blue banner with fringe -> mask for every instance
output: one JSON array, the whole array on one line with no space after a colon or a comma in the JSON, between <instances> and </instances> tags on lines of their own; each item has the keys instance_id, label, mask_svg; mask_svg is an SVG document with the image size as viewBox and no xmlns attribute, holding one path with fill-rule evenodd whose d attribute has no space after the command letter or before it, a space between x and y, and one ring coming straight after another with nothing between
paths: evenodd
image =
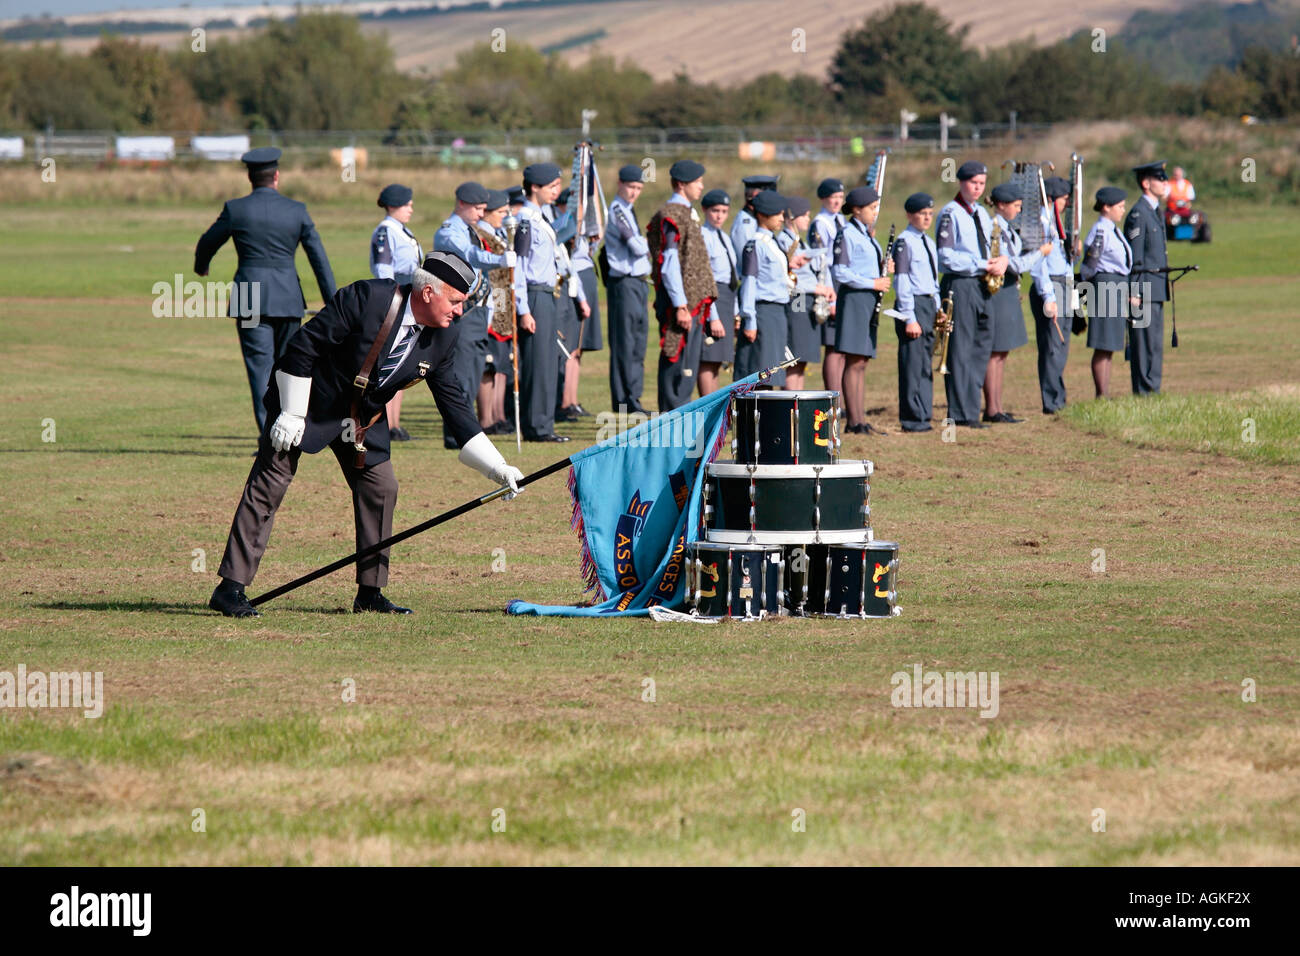
<instances>
[{"instance_id":1,"label":"blue banner with fringe","mask_svg":"<svg viewBox=\"0 0 1300 956\"><path fill-rule=\"evenodd\" d=\"M507 607L508 613L565 616L645 616L652 605L678 609L684 602L686 545L696 541L701 524L701 500L706 467L719 453L728 430L732 395L746 393L770 376L770 370L749 377L574 454L568 480L573 505L571 524L581 541L581 571L593 603L585 606L541 605L514 599Z\"/></svg>"}]
</instances>

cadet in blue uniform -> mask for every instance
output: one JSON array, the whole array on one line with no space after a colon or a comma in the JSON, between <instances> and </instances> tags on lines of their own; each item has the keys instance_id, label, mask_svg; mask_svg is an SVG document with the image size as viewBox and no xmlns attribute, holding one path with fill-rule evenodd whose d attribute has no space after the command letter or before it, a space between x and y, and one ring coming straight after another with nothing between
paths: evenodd
<instances>
[{"instance_id":1,"label":"cadet in blue uniform","mask_svg":"<svg viewBox=\"0 0 1300 956\"><path fill-rule=\"evenodd\" d=\"M843 182L833 178L826 178L818 185L817 194L822 204L821 208L813 219L808 241L813 248L831 250L839 230L847 223L842 211L845 195ZM832 296L829 306L829 317L822 327L822 343L825 349L822 365L822 372L825 390L841 392L844 363L844 355L835 351L835 319L837 305ZM830 275L831 264L829 255L818 278L820 284L833 285Z\"/></svg>"},{"instance_id":2,"label":"cadet in blue uniform","mask_svg":"<svg viewBox=\"0 0 1300 956\"><path fill-rule=\"evenodd\" d=\"M730 197L723 189L714 189L705 193L701 201L705 216L702 233L709 256L710 267L717 289L716 298L712 304L701 357L699 377L699 392L701 396L717 391L722 364L731 362L735 353L735 338L739 315L736 293L739 283L738 261L728 233L724 228L730 207Z\"/></svg>"},{"instance_id":3,"label":"cadet in blue uniform","mask_svg":"<svg viewBox=\"0 0 1300 956\"><path fill-rule=\"evenodd\" d=\"M989 243L992 225L989 214L977 203L986 186L987 168L977 161L967 161L958 168L959 189L957 195L939 211L936 240L940 271L944 274L940 284L941 299L953 292L952 331L949 338L948 373L945 381L949 417L959 426L979 429L989 427L979 421L982 389L993 342L990 296L982 281L985 275L1003 275L1010 262L1005 254L989 259Z\"/></svg>"},{"instance_id":4,"label":"cadet in blue uniform","mask_svg":"<svg viewBox=\"0 0 1300 956\"><path fill-rule=\"evenodd\" d=\"M613 409L645 414L641 402L648 331L648 278L651 268L648 243L639 226L633 206L643 190L642 171L638 165L629 164L620 168L617 196L610 202L603 253L606 265L604 269L607 294L611 402Z\"/></svg>"},{"instance_id":5,"label":"cadet in blue uniform","mask_svg":"<svg viewBox=\"0 0 1300 956\"><path fill-rule=\"evenodd\" d=\"M865 420L865 371L867 361L875 355L877 338L876 303L890 287L889 273L893 269L871 232L880 211L879 195L873 187L861 186L850 191L846 197L845 208L849 214L848 222L837 235L833 249L832 273L835 283L837 309L836 350L844 355L843 400L849 424L845 430L849 433L877 433Z\"/></svg>"},{"instance_id":6,"label":"cadet in blue uniform","mask_svg":"<svg viewBox=\"0 0 1300 956\"><path fill-rule=\"evenodd\" d=\"M433 250L443 252L453 252L482 274L483 281L476 288L476 295L456 323L460 330L454 363L460 382L471 404L478 392L485 368L488 349L487 330L489 311L485 303L487 286L486 274L490 269L511 265L509 252L500 255L489 252L475 234L477 224L484 214L490 194L481 184L471 181L460 184L455 191L455 205L452 215L443 221L433 238ZM444 448L456 449L455 439L447 430L444 423Z\"/></svg>"},{"instance_id":7,"label":"cadet in blue uniform","mask_svg":"<svg viewBox=\"0 0 1300 956\"><path fill-rule=\"evenodd\" d=\"M742 179L744 190L744 204L733 223L730 234L733 249L741 254L758 228L758 222L754 213L753 198L765 190L775 192L780 176L763 174L747 176Z\"/></svg>"},{"instance_id":8,"label":"cadet in blue uniform","mask_svg":"<svg viewBox=\"0 0 1300 956\"><path fill-rule=\"evenodd\" d=\"M508 282L504 275L499 286L491 285L491 271L489 277L489 300L486 304L491 318L498 309L502 314L496 324L489 321L488 334L488 366L485 370L487 393L480 386L480 421L486 434L514 434L513 408L508 409L511 418L507 419L506 395L513 391L512 337L508 317L513 311L513 305L503 301L495 301L491 298L497 288L504 289ZM508 192L489 188L489 197L483 217L476 226L486 247L492 242L491 249L504 248L507 254L502 258L515 262L514 250L506 245L507 234L503 224L509 209Z\"/></svg>"},{"instance_id":9,"label":"cadet in blue uniform","mask_svg":"<svg viewBox=\"0 0 1300 956\"><path fill-rule=\"evenodd\" d=\"M788 256L792 244L797 252L795 261L806 260L795 268L796 283L787 309L788 345L797 362L786 371L786 387L791 390L802 390L805 386L805 374L808 363L817 363L821 357L821 329L816 320L814 304L817 295L833 296L833 290L827 285L822 285L817 278L831 252L830 247L814 250L801 238L810 225L810 203L804 198L787 196L787 223L778 236L778 243Z\"/></svg>"},{"instance_id":10,"label":"cadet in blue uniform","mask_svg":"<svg viewBox=\"0 0 1300 956\"><path fill-rule=\"evenodd\" d=\"M1085 254L1081 269L1081 279L1089 284L1087 346L1093 349L1092 370L1097 398L1108 397L1113 352L1123 350L1125 343L1125 325L1129 312L1132 251L1119 226L1124 217L1126 192L1118 187L1104 187L1097 191L1094 210L1102 214L1087 234Z\"/></svg>"},{"instance_id":11,"label":"cadet in blue uniform","mask_svg":"<svg viewBox=\"0 0 1300 956\"><path fill-rule=\"evenodd\" d=\"M408 227L413 211L413 191L408 187L395 183L383 188L376 203L387 212L372 235L370 249L370 270L373 278L395 279L399 284L409 284L413 271L424 261L424 253L418 241ZM411 435L399 425L403 392L399 390L387 407L391 441L411 441Z\"/></svg>"},{"instance_id":12,"label":"cadet in blue uniform","mask_svg":"<svg viewBox=\"0 0 1300 956\"><path fill-rule=\"evenodd\" d=\"M1132 277L1139 306L1128 328L1129 354L1132 389L1136 395L1159 393L1161 384L1163 356L1163 304L1168 298L1167 274L1155 270L1167 268L1166 228L1163 217L1165 201L1170 191L1164 159L1139 166L1133 170L1142 193L1128 214L1124 224L1125 236L1132 250Z\"/></svg>"},{"instance_id":13,"label":"cadet in blue uniform","mask_svg":"<svg viewBox=\"0 0 1300 956\"><path fill-rule=\"evenodd\" d=\"M555 416L557 421L571 422L579 420L581 412L577 405L577 380L581 350L582 324L591 312L585 301L585 293L572 260L572 249L577 237L577 223L567 208L571 188L562 189L554 205L542 211L556 232L557 308L557 404Z\"/></svg>"},{"instance_id":14,"label":"cadet in blue uniform","mask_svg":"<svg viewBox=\"0 0 1300 956\"><path fill-rule=\"evenodd\" d=\"M290 338L299 327L306 306L294 261L297 245L302 244L311 265L323 300L327 305L337 291L327 255L304 204L278 194L280 149L265 147L249 151L242 156L253 190L248 196L228 201L216 221L201 237L195 249L194 270L198 276L207 276L212 258L227 239L233 238L238 260L228 314L241 319L237 327L259 435L264 431L266 418L264 401L273 364L284 354Z\"/></svg>"},{"instance_id":15,"label":"cadet in blue uniform","mask_svg":"<svg viewBox=\"0 0 1300 956\"><path fill-rule=\"evenodd\" d=\"M527 441L568 442L570 437L554 433L554 424L558 382L558 348L556 332L557 266L557 236L541 210L557 198L561 188L561 169L553 163L536 163L525 168L523 179L526 201L521 208L521 219L516 234L515 249L519 257L515 282L515 293L519 332L519 381L521 396L521 432Z\"/></svg>"},{"instance_id":16,"label":"cadet in blue uniform","mask_svg":"<svg viewBox=\"0 0 1300 956\"><path fill-rule=\"evenodd\" d=\"M782 196L771 190L763 190L754 197L751 203L758 227L742 251L739 313L742 321L735 357L735 378L739 379L782 363L787 345L788 327L786 311L792 289L788 274L787 260L776 241L775 234L783 228L786 202ZM767 381L770 386L778 388L785 384L785 372L780 370Z\"/></svg>"},{"instance_id":17,"label":"cadet in blue uniform","mask_svg":"<svg viewBox=\"0 0 1300 956\"><path fill-rule=\"evenodd\" d=\"M1044 189L1050 204L1040 212L1044 235L1052 247L1033 272L1034 279L1029 295L1031 310L1034 317L1038 358L1038 371L1043 414L1053 414L1066 404L1064 371L1068 355L1070 334L1064 320L1069 311L1072 282L1069 263L1064 252L1062 213L1070 191L1069 183L1064 178L1052 176L1044 179Z\"/></svg>"},{"instance_id":18,"label":"cadet in blue uniform","mask_svg":"<svg viewBox=\"0 0 1300 956\"><path fill-rule=\"evenodd\" d=\"M581 324L581 339L575 361L571 384L572 406L570 410L581 416L591 415L578 401L578 385L581 369L581 357L587 353L602 350L603 341L596 272L593 257L593 250L600 242L600 235L583 235L580 228L573 241L571 260L582 287L584 299L590 312ZM566 388L571 381L566 378ZM573 211L577 214L576 202Z\"/></svg>"},{"instance_id":19,"label":"cadet in blue uniform","mask_svg":"<svg viewBox=\"0 0 1300 956\"><path fill-rule=\"evenodd\" d=\"M1018 188L1007 182L993 188L992 197L996 209L995 226L1000 228L1004 250L1009 260L1002 287L992 298L990 305L993 323L992 353L987 364L984 385L985 409L983 420L987 422L1018 423L1024 420L1010 414L1002 406L1004 368L1008 353L1027 344L1028 340L1023 313L1020 303L1020 277L1035 269L1051 247L1047 242L1037 249L1023 250L1020 235L1009 225L1019 214L1024 200Z\"/></svg>"},{"instance_id":20,"label":"cadet in blue uniform","mask_svg":"<svg viewBox=\"0 0 1300 956\"><path fill-rule=\"evenodd\" d=\"M682 159L672 163L669 174L673 192L663 207L655 212L647 226L655 291L654 307L660 331L660 350L657 373L658 408L661 413L681 407L690 401L697 381L706 324L715 290L699 222L699 215L693 204L703 196L705 167L694 160Z\"/></svg>"},{"instance_id":21,"label":"cadet in blue uniform","mask_svg":"<svg viewBox=\"0 0 1300 956\"><path fill-rule=\"evenodd\" d=\"M939 305L937 253L928 234L934 218L934 200L927 193L914 193L905 200L904 208L909 224L898 237L893 252L895 271L895 310L902 318L895 318L898 349L900 424L904 432L926 432L932 430L933 364L934 326Z\"/></svg>"}]
</instances>

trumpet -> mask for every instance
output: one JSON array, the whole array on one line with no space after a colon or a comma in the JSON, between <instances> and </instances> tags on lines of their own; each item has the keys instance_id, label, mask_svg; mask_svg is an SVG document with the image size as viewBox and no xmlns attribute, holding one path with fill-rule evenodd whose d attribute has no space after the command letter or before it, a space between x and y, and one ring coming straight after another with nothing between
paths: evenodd
<instances>
[{"instance_id":1,"label":"trumpet","mask_svg":"<svg viewBox=\"0 0 1300 956\"><path fill-rule=\"evenodd\" d=\"M935 371L942 375L948 375L948 368L946 362L950 337L952 329L953 295L951 290L942 301L939 312L936 316L935 329L940 338L936 349L940 354L939 363L936 367Z\"/></svg>"},{"instance_id":2,"label":"trumpet","mask_svg":"<svg viewBox=\"0 0 1300 956\"><path fill-rule=\"evenodd\" d=\"M988 259L998 258L1001 254L1001 224L995 220L993 224L989 248ZM1005 276L986 273L982 278L985 289L991 295L996 294L1002 287Z\"/></svg>"}]
</instances>

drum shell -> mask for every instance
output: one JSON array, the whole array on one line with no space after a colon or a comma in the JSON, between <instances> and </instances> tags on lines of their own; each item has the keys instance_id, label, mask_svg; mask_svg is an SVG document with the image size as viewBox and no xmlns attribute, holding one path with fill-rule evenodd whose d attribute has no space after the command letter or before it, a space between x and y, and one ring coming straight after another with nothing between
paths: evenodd
<instances>
[{"instance_id":1,"label":"drum shell","mask_svg":"<svg viewBox=\"0 0 1300 956\"><path fill-rule=\"evenodd\" d=\"M770 391L757 390L732 398L733 458L739 464L828 464L837 460L839 449L839 407L837 393L825 391Z\"/></svg>"},{"instance_id":2,"label":"drum shell","mask_svg":"<svg viewBox=\"0 0 1300 956\"><path fill-rule=\"evenodd\" d=\"M870 538L870 462L842 462L827 466L806 465L760 466L717 463L709 464L705 480L704 520L706 541L730 543L800 543L855 542Z\"/></svg>"},{"instance_id":3,"label":"drum shell","mask_svg":"<svg viewBox=\"0 0 1300 956\"><path fill-rule=\"evenodd\" d=\"M686 599L688 609L702 617L714 619L726 618L755 619L761 616L786 614L784 550L779 546L732 546L703 542L687 544Z\"/></svg>"},{"instance_id":4,"label":"drum shell","mask_svg":"<svg viewBox=\"0 0 1300 956\"><path fill-rule=\"evenodd\" d=\"M849 544L786 546L788 608L796 616L887 618L901 613L897 600L898 545L893 542L872 540Z\"/></svg>"}]
</instances>

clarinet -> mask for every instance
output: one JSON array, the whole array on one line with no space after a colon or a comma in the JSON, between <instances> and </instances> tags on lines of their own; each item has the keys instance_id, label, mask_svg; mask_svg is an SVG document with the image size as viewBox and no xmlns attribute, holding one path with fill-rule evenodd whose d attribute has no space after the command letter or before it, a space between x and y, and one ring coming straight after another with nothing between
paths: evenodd
<instances>
[{"instance_id":1,"label":"clarinet","mask_svg":"<svg viewBox=\"0 0 1300 956\"><path fill-rule=\"evenodd\" d=\"M884 248L884 258L887 262L892 256L892 249L895 242L896 234L896 229L895 224L891 223L891 228L887 242ZM880 315L882 311L885 292L881 291L878 296L872 321L873 324L878 325ZM882 263L882 275L887 276L888 274Z\"/></svg>"}]
</instances>

